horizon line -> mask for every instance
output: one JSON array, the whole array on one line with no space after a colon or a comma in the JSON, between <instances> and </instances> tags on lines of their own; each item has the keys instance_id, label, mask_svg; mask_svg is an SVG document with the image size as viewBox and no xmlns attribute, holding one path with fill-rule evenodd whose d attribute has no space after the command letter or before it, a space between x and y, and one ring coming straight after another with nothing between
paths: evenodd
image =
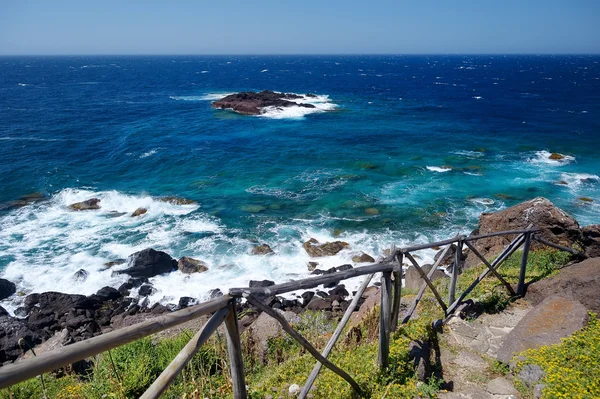
<instances>
[{"instance_id":1,"label":"horizon line","mask_svg":"<svg viewBox=\"0 0 600 399\"><path fill-rule=\"evenodd\" d=\"M0 54L0 57L73 57L84 56L91 57L95 56L102 57L117 56L136 57L153 56L157 57L164 56L239 56L331 56L468 56L565 56L595 56L600 55L600 52L594 53L549 53L551 52L531 53L498 53L492 52L488 53L472 52L467 52L463 53L82 53L32 54Z\"/></svg>"}]
</instances>

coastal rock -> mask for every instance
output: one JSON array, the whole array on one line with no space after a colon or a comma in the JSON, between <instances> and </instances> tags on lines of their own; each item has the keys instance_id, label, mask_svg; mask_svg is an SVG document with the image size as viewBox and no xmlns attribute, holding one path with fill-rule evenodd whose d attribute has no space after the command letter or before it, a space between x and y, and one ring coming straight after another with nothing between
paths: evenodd
<instances>
[{"instance_id":1,"label":"coastal rock","mask_svg":"<svg viewBox=\"0 0 600 399\"><path fill-rule=\"evenodd\" d=\"M218 288L214 289L209 290L208 295L211 300L219 297L223 296L223 295L222 291Z\"/></svg>"},{"instance_id":2,"label":"coastal rock","mask_svg":"<svg viewBox=\"0 0 600 399\"><path fill-rule=\"evenodd\" d=\"M552 153L548 158L552 160L562 160L566 157L564 155L557 153Z\"/></svg>"},{"instance_id":3,"label":"coastal rock","mask_svg":"<svg viewBox=\"0 0 600 399\"><path fill-rule=\"evenodd\" d=\"M79 269L78 271L74 273L73 278L74 281L78 282L82 282L86 280L88 278L89 274L85 269Z\"/></svg>"},{"instance_id":4,"label":"coastal rock","mask_svg":"<svg viewBox=\"0 0 600 399\"><path fill-rule=\"evenodd\" d=\"M352 261L358 263L374 263L375 261L375 259L371 256L367 254L363 253L361 255L357 255L352 257Z\"/></svg>"},{"instance_id":5,"label":"coastal rock","mask_svg":"<svg viewBox=\"0 0 600 399\"><path fill-rule=\"evenodd\" d=\"M193 305L197 303L196 299L195 299L191 297L182 297L179 299L178 306L181 309L183 309Z\"/></svg>"},{"instance_id":6,"label":"coastal rock","mask_svg":"<svg viewBox=\"0 0 600 399\"><path fill-rule=\"evenodd\" d=\"M341 241L327 242L320 245L316 239L312 238L303 244L303 247L308 254L312 257L332 256L347 248L350 248L349 244L345 242Z\"/></svg>"},{"instance_id":7,"label":"coastal rock","mask_svg":"<svg viewBox=\"0 0 600 399\"><path fill-rule=\"evenodd\" d=\"M7 298L16 293L16 285L8 280L0 278L0 300L2 300Z\"/></svg>"},{"instance_id":8,"label":"coastal rock","mask_svg":"<svg viewBox=\"0 0 600 399\"><path fill-rule=\"evenodd\" d=\"M152 295L155 291L156 293L156 289L155 289L151 286L153 285L145 284L139 288L138 294L143 297Z\"/></svg>"},{"instance_id":9,"label":"coastal rock","mask_svg":"<svg viewBox=\"0 0 600 399\"><path fill-rule=\"evenodd\" d=\"M131 215L131 217L135 217L140 216L148 212L146 208L139 207L141 208L137 208Z\"/></svg>"},{"instance_id":10,"label":"coastal rock","mask_svg":"<svg viewBox=\"0 0 600 399\"><path fill-rule=\"evenodd\" d=\"M592 225L586 226L582 228L583 240L583 245L585 253L588 257L600 257L600 225L596 224L597 225Z\"/></svg>"},{"instance_id":11,"label":"coastal rock","mask_svg":"<svg viewBox=\"0 0 600 399\"><path fill-rule=\"evenodd\" d=\"M581 303L588 310L596 313L600 313L600 258L590 258L576 264L563 268L557 275L540 280L529 285L527 289L525 298L534 305L541 303L546 298L555 295L560 295L575 299Z\"/></svg>"},{"instance_id":12,"label":"coastal rock","mask_svg":"<svg viewBox=\"0 0 600 399\"><path fill-rule=\"evenodd\" d=\"M441 266L445 266L449 265L454 262L455 253L457 248L455 244L451 244L450 248L444 257L440 262L439 265ZM440 249L434 256L434 261L437 261L442 254L444 250ZM461 257L462 262L466 259L466 255L463 253Z\"/></svg>"},{"instance_id":13,"label":"coastal rock","mask_svg":"<svg viewBox=\"0 0 600 399\"><path fill-rule=\"evenodd\" d=\"M95 295L98 297L101 302L105 302L110 300L114 300L118 299L122 296L120 292L116 289L112 287L106 286L97 291Z\"/></svg>"},{"instance_id":14,"label":"coastal rock","mask_svg":"<svg viewBox=\"0 0 600 399\"><path fill-rule=\"evenodd\" d=\"M14 318L4 314L0 319L0 364L9 361L15 361L19 355L21 355L22 351L19 345L19 340L22 338L31 346L38 344L42 341L42 335L30 328L25 321Z\"/></svg>"},{"instance_id":15,"label":"coastal rock","mask_svg":"<svg viewBox=\"0 0 600 399\"><path fill-rule=\"evenodd\" d=\"M197 204L197 202L193 200L188 199L174 196L168 196L164 197L160 197L156 198L157 201L170 203L176 205L190 205Z\"/></svg>"},{"instance_id":16,"label":"coastal rock","mask_svg":"<svg viewBox=\"0 0 600 399\"><path fill-rule=\"evenodd\" d=\"M199 260L189 257L183 257L178 260L177 266L178 270L186 274L206 272L208 269L207 265L203 262Z\"/></svg>"},{"instance_id":17,"label":"coastal rock","mask_svg":"<svg viewBox=\"0 0 600 399\"><path fill-rule=\"evenodd\" d=\"M308 270L312 272L313 271L316 269L319 264L318 262L310 261L307 264L307 266Z\"/></svg>"},{"instance_id":18,"label":"coastal rock","mask_svg":"<svg viewBox=\"0 0 600 399\"><path fill-rule=\"evenodd\" d=\"M164 252L148 248L130 255L128 259L128 268L124 270L118 271L115 273L122 274L127 274L133 277L144 277L149 278L161 274L168 273L177 268L177 261Z\"/></svg>"},{"instance_id":19,"label":"coastal rock","mask_svg":"<svg viewBox=\"0 0 600 399\"><path fill-rule=\"evenodd\" d=\"M420 289L421 285L424 281L420 274L414 266L411 266L406 269L405 276L405 285L404 287L406 290L417 291ZM431 281L433 281L446 277L445 273L438 269L433 274L430 278ZM424 264L421 268L425 274L428 274L431 269L434 266L430 264Z\"/></svg>"},{"instance_id":20,"label":"coastal rock","mask_svg":"<svg viewBox=\"0 0 600 399\"><path fill-rule=\"evenodd\" d=\"M250 342L254 343L253 349L258 360L266 364L269 351L269 342L276 338L284 335L285 334L279 322L265 313L261 313L244 333L243 333L248 340ZM279 313L290 323L296 323L301 320L294 312L284 311L277 309L275 311Z\"/></svg>"},{"instance_id":21,"label":"coastal rock","mask_svg":"<svg viewBox=\"0 0 600 399\"><path fill-rule=\"evenodd\" d=\"M238 113L246 115L260 115L264 107L273 107L282 108L296 106L307 108L316 108L311 104L298 103L290 100L303 98L294 94L279 93L271 91L265 90L261 92L242 92L230 95L212 103L213 108L226 109L230 109Z\"/></svg>"},{"instance_id":22,"label":"coastal rock","mask_svg":"<svg viewBox=\"0 0 600 399\"><path fill-rule=\"evenodd\" d=\"M100 205L97 205L100 203L100 199L96 198L93 198L88 200L76 203L69 205L69 209L73 210L74 211L95 210L100 209Z\"/></svg>"},{"instance_id":23,"label":"coastal rock","mask_svg":"<svg viewBox=\"0 0 600 399\"><path fill-rule=\"evenodd\" d=\"M554 295L545 299L527 314L506 337L498 352L497 359L502 362L508 364L513 356L527 349L559 343L562 338L569 336L586 325L588 320L588 311L579 301L558 295Z\"/></svg>"},{"instance_id":24,"label":"coastal rock","mask_svg":"<svg viewBox=\"0 0 600 399\"><path fill-rule=\"evenodd\" d=\"M553 205L550 201L542 197L538 197L498 212L481 214L479 221L478 235L482 235L495 232L518 229L525 229L531 223L533 227L541 229L537 235L551 242L570 247L575 244L581 242L583 237L579 225L575 219L562 210ZM473 242L477 249L485 256L489 258L500 253L516 236L500 236L481 239ZM473 255L468 255L465 267L469 268L480 264L479 259ZM532 248L541 247L537 243L533 242Z\"/></svg>"},{"instance_id":25,"label":"coastal rock","mask_svg":"<svg viewBox=\"0 0 600 399\"><path fill-rule=\"evenodd\" d=\"M115 259L117 260L107 262L105 263L104 264L105 267L110 268L110 267L126 263L127 261L124 259Z\"/></svg>"},{"instance_id":26,"label":"coastal rock","mask_svg":"<svg viewBox=\"0 0 600 399\"><path fill-rule=\"evenodd\" d=\"M268 244L263 244L254 247L251 252L254 255L266 255L273 254L274 252Z\"/></svg>"}]
</instances>

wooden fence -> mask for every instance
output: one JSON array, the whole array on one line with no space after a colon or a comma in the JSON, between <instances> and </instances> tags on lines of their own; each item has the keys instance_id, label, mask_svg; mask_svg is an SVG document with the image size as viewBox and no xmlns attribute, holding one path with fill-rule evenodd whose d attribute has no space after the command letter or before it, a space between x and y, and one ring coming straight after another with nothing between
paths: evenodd
<instances>
[{"instance_id":1,"label":"wooden fence","mask_svg":"<svg viewBox=\"0 0 600 399\"><path fill-rule=\"evenodd\" d=\"M522 295L525 287L526 267L531 241L535 240L549 246L581 256L577 251L549 242L535 235L538 230L530 227L524 230L515 230L470 237L459 235L447 240L399 249L392 247L389 255L379 263L347 270L260 288L232 288L227 295L181 310L79 342L27 359L0 368L0 389L4 388L57 369L205 315L212 314L211 318L193 337L141 397L145 399L158 398L220 325L224 321L234 399L247 398L240 338L235 304L237 298L244 298L252 305L277 320L285 331L312 355L317 362L300 393L298 398L305 399L323 365L347 381L357 395L362 395L361 387L351 376L327 359L362 295L376 273L381 273L381 297L378 360L379 368L387 369L389 357L390 334L397 329L402 287L402 265L405 257L424 280L415 298L401 323L408 322L427 288L431 291L448 318L479 283L490 273L502 283L511 295ZM259 297L283 294L302 289L309 289L359 276L366 276L325 348L321 353L290 325L280 313L264 304ZM455 298L463 245L468 247L473 254L487 267L459 297ZM430 279L454 243L456 247L448 291L448 298L446 303ZM515 239L491 262L485 259L472 243L483 238L515 235ZM523 251L519 280L515 291L511 286L497 271L503 262L523 245ZM411 253L420 250L443 246L444 250L427 275Z\"/></svg>"}]
</instances>

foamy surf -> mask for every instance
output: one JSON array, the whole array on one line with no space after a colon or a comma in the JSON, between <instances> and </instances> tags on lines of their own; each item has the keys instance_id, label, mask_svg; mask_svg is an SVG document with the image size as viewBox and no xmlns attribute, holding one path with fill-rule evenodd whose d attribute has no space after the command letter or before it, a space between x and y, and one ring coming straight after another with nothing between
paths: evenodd
<instances>
[{"instance_id":1,"label":"foamy surf","mask_svg":"<svg viewBox=\"0 0 600 399\"><path fill-rule=\"evenodd\" d=\"M434 166L426 166L426 169L430 171L435 172L441 173L448 172L452 170L452 168L444 166L440 167Z\"/></svg>"},{"instance_id":2,"label":"foamy surf","mask_svg":"<svg viewBox=\"0 0 600 399\"><path fill-rule=\"evenodd\" d=\"M558 154L564 158L558 159L551 159L551 156L554 154L542 149L541 151L536 151L533 156L529 157L529 162L533 164L541 164L555 166L560 166L569 164L575 161L575 157L570 155Z\"/></svg>"},{"instance_id":3,"label":"foamy surf","mask_svg":"<svg viewBox=\"0 0 600 399\"><path fill-rule=\"evenodd\" d=\"M301 119L310 114L319 113L335 110L338 106L338 105L331 102L328 95L322 95L310 96L293 93L301 96L301 98L289 100L301 104L310 104L314 106L314 108L308 108L299 106L279 107L268 107L262 108L259 117L274 119Z\"/></svg>"}]
</instances>

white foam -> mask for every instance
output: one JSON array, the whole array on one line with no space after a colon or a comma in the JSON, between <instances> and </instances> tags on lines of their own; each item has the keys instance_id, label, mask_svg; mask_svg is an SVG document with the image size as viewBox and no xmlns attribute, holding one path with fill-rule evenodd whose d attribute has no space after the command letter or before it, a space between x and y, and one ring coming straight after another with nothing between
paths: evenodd
<instances>
[{"instance_id":1,"label":"white foam","mask_svg":"<svg viewBox=\"0 0 600 399\"><path fill-rule=\"evenodd\" d=\"M301 98L288 100L300 104L310 104L314 106L314 108L308 108L299 106L281 107L265 107L261 109L260 117L275 119L302 119L304 116L315 113L320 113L334 110L339 106L331 102L328 95L324 95L308 96L299 94Z\"/></svg>"},{"instance_id":2,"label":"white foam","mask_svg":"<svg viewBox=\"0 0 600 399\"><path fill-rule=\"evenodd\" d=\"M474 96L471 98L478 100L480 100L484 98L481 96Z\"/></svg>"},{"instance_id":3,"label":"white foam","mask_svg":"<svg viewBox=\"0 0 600 399\"><path fill-rule=\"evenodd\" d=\"M565 158L557 160L550 159L551 153L545 150L537 151L529 158L529 162L533 164L541 164L555 166L560 166L565 165L571 163L575 161L575 157L573 156L561 154Z\"/></svg>"},{"instance_id":4,"label":"white foam","mask_svg":"<svg viewBox=\"0 0 600 399\"><path fill-rule=\"evenodd\" d=\"M149 157L157 153L158 151L158 149L153 149L149 151L142 154L139 158L141 159Z\"/></svg>"},{"instance_id":5,"label":"white foam","mask_svg":"<svg viewBox=\"0 0 600 399\"><path fill-rule=\"evenodd\" d=\"M458 155L465 156L471 158L479 158L485 155L484 152L478 151L458 150L459 151L454 151L451 153Z\"/></svg>"},{"instance_id":6,"label":"white foam","mask_svg":"<svg viewBox=\"0 0 600 399\"><path fill-rule=\"evenodd\" d=\"M265 69L261 70L261 74L262 73L268 72L268 69Z\"/></svg>"},{"instance_id":7,"label":"white foam","mask_svg":"<svg viewBox=\"0 0 600 399\"><path fill-rule=\"evenodd\" d=\"M585 181L593 181L597 183L600 182L600 176L591 174L583 173L561 173L561 180L567 183L570 188L578 189Z\"/></svg>"},{"instance_id":8,"label":"white foam","mask_svg":"<svg viewBox=\"0 0 600 399\"><path fill-rule=\"evenodd\" d=\"M426 169L433 172L444 173L442 172L447 172L452 170L452 168L448 167L427 166L426 166Z\"/></svg>"},{"instance_id":9,"label":"white foam","mask_svg":"<svg viewBox=\"0 0 600 399\"><path fill-rule=\"evenodd\" d=\"M488 206L490 205L494 205L495 203L496 202L492 199L488 198L471 198L470 201L474 203Z\"/></svg>"}]
</instances>

